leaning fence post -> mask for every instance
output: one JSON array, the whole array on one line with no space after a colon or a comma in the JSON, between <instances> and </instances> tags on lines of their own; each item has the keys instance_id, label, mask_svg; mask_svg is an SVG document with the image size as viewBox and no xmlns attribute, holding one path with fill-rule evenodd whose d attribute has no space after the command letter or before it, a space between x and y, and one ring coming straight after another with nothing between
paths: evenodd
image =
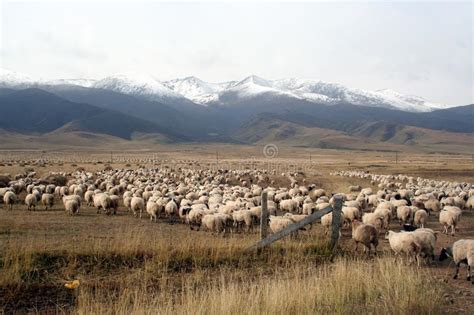
<instances>
[{"instance_id":1,"label":"leaning fence post","mask_svg":"<svg viewBox=\"0 0 474 315\"><path fill-rule=\"evenodd\" d=\"M268 195L266 190L265 189L262 193L261 198L261 204L262 202L260 229L260 234L261 240L265 239L267 237L268 225L268 216L267 197Z\"/></svg>"},{"instance_id":2,"label":"leaning fence post","mask_svg":"<svg viewBox=\"0 0 474 315\"><path fill-rule=\"evenodd\" d=\"M332 213L332 226L331 241L330 246L333 251L336 247L339 237L340 232L341 216L342 202L343 204L342 196L338 195L337 195L333 198L335 198L335 202Z\"/></svg>"}]
</instances>

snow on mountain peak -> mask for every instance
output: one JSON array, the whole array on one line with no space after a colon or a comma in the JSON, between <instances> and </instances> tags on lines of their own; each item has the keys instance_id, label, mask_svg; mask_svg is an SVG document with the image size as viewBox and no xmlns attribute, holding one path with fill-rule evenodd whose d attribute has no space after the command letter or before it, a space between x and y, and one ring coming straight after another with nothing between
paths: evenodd
<instances>
[{"instance_id":1,"label":"snow on mountain peak","mask_svg":"<svg viewBox=\"0 0 474 315\"><path fill-rule=\"evenodd\" d=\"M111 90L117 92L130 95L139 95L154 100L160 100L172 98L183 98L181 95L175 92L153 77L154 76L143 74L117 74L103 79L94 83L92 87L97 88Z\"/></svg>"},{"instance_id":2,"label":"snow on mountain peak","mask_svg":"<svg viewBox=\"0 0 474 315\"><path fill-rule=\"evenodd\" d=\"M206 106L210 104L230 105L243 100L258 96L266 95L274 97L283 96L325 105L344 103L356 105L388 108L416 112L424 112L447 107L440 104L430 103L421 97L412 95L406 95L390 89L371 91L346 87L342 84L307 79L289 78L274 80L269 80L255 75L251 75L239 81L231 81L219 83L210 83L193 76L161 82L151 75L131 73L113 75L97 81L88 79L67 79L49 80L35 79L23 74L0 68L0 87L15 88L24 88L45 85L70 85L111 90L120 93L141 97L155 101L189 100L195 103Z\"/></svg>"},{"instance_id":3,"label":"snow on mountain peak","mask_svg":"<svg viewBox=\"0 0 474 315\"><path fill-rule=\"evenodd\" d=\"M0 86L3 87L13 88L18 87L28 87L34 85L38 80L31 77L25 74L5 69L1 68L0 69Z\"/></svg>"}]
</instances>

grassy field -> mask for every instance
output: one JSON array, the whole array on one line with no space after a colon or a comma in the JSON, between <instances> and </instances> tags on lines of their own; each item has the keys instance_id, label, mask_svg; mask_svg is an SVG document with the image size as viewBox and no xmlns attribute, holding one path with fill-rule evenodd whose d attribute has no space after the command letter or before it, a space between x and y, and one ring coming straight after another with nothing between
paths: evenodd
<instances>
[{"instance_id":1,"label":"grassy field","mask_svg":"<svg viewBox=\"0 0 474 315\"><path fill-rule=\"evenodd\" d=\"M52 210L28 212L24 204L15 204L13 211L0 210L0 308L4 313L21 312L100 314L238 314L246 313L279 314L349 313L428 314L469 314L474 307L474 288L466 280L452 280L454 264L447 262L418 267L404 263L396 263L381 235L378 257L366 258L354 252L349 230L344 229L334 260L321 227L317 224L309 231L302 231L297 238L281 240L260 254L246 250L259 239L257 231L224 237L201 231L192 231L184 224L172 224L164 219L152 224L147 217L138 220L121 207L117 216L97 215L94 209L83 206L78 215L72 217L64 213L62 206L58 201ZM380 174L400 173L430 178L473 182L474 166L469 155L407 155L379 152L294 149L281 148L277 158L269 159L262 156L262 148L242 146L210 145L203 147L188 146L164 148L158 152L112 152L82 151L38 152L12 151L0 153L0 175L6 173L14 175L29 167L35 169L39 178L55 171L71 172L80 167L92 172L104 169L106 165L135 168L139 166L213 168L264 168L275 171L272 177L280 187L290 183L280 173L288 171L304 171L307 183L313 183L332 192L348 192L349 185L371 186L366 180L329 176L330 171L346 169L361 169ZM459 238L474 237L474 213L465 212L456 237L439 235L436 251ZM64 283L78 279L81 283L76 289L66 289ZM428 227L441 231L436 217L431 216ZM36 163L41 156L54 162ZM392 223L392 229L399 229L398 223Z\"/></svg>"}]
</instances>

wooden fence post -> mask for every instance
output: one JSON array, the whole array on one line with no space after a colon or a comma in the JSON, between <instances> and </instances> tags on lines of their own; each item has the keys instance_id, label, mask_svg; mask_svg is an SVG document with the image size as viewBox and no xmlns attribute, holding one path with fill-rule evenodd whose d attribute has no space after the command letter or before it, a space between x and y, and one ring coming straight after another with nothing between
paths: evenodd
<instances>
[{"instance_id":1,"label":"wooden fence post","mask_svg":"<svg viewBox=\"0 0 474 315\"><path fill-rule=\"evenodd\" d=\"M261 212L260 232L261 241L267 237L268 227L268 213L267 200L268 194L266 190L265 189L262 193L261 198L262 207Z\"/></svg>"},{"instance_id":2,"label":"wooden fence post","mask_svg":"<svg viewBox=\"0 0 474 315\"><path fill-rule=\"evenodd\" d=\"M340 230L342 206L343 202L342 197L341 195L333 197L335 198L335 204L332 213L332 225L331 240L330 245L332 250L334 250L335 249L339 238Z\"/></svg>"}]
</instances>

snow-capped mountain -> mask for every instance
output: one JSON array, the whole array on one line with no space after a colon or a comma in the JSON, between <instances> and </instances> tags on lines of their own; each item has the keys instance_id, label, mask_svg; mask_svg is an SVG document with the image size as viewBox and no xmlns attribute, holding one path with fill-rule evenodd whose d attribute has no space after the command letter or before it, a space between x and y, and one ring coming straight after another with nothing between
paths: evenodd
<instances>
[{"instance_id":1,"label":"snow-capped mountain","mask_svg":"<svg viewBox=\"0 0 474 315\"><path fill-rule=\"evenodd\" d=\"M40 78L34 78L28 75L22 73L16 72L9 70L0 68L0 87L11 88L22 88L35 87L43 85L72 85L86 87L90 87L97 81L92 79L64 79L48 80Z\"/></svg>"},{"instance_id":2,"label":"snow-capped mountain","mask_svg":"<svg viewBox=\"0 0 474 315\"><path fill-rule=\"evenodd\" d=\"M198 104L204 105L213 102L217 102L219 93L223 91L231 86L236 83L234 81L221 83L211 83L205 82L193 76L182 79L176 79L164 82L165 86L174 91L178 93L184 97Z\"/></svg>"},{"instance_id":3,"label":"snow-capped mountain","mask_svg":"<svg viewBox=\"0 0 474 315\"><path fill-rule=\"evenodd\" d=\"M266 95L274 97L285 96L325 105L331 105L343 102L358 105L389 108L417 112L424 112L442 108L442 105L428 102L422 98L417 96L404 95L392 90L369 91L360 89L349 88L339 84L320 81L293 78L276 80L269 80L253 75L237 82L233 81L224 83L208 83L194 77L173 80L167 82L167 86L180 94L196 103L204 105L213 104L225 105L240 99L246 99L261 95Z\"/></svg>"},{"instance_id":4,"label":"snow-capped mountain","mask_svg":"<svg viewBox=\"0 0 474 315\"><path fill-rule=\"evenodd\" d=\"M43 85L71 85L110 90L116 92L161 102L188 101L204 106L213 105L229 105L254 98L264 96L293 98L324 105L332 105L340 103L347 103L365 106L389 108L412 112L425 112L447 107L442 105L429 102L418 96L406 95L389 89L373 91L351 88L335 83L294 78L271 80L252 75L240 81L231 81L219 83L209 83L193 76L161 82L153 76L140 74L120 74L107 77L101 80L83 79L70 79L44 80L8 70L0 69L0 87L16 88L37 87Z\"/></svg>"},{"instance_id":5,"label":"snow-capped mountain","mask_svg":"<svg viewBox=\"0 0 474 315\"><path fill-rule=\"evenodd\" d=\"M119 74L117 75L110 76L94 83L92 87L109 90L120 93L147 98L148 100L163 101L177 99L182 99L185 97L172 90L152 76L140 74Z\"/></svg>"},{"instance_id":6,"label":"snow-capped mountain","mask_svg":"<svg viewBox=\"0 0 474 315\"><path fill-rule=\"evenodd\" d=\"M58 79L54 80L51 80L45 81L45 84L50 85L72 85L90 88L94 85L97 81L93 79Z\"/></svg>"},{"instance_id":7,"label":"snow-capped mountain","mask_svg":"<svg viewBox=\"0 0 474 315\"><path fill-rule=\"evenodd\" d=\"M0 68L0 87L7 88L25 88L36 84L39 80L31 77L25 74L8 70Z\"/></svg>"}]
</instances>

